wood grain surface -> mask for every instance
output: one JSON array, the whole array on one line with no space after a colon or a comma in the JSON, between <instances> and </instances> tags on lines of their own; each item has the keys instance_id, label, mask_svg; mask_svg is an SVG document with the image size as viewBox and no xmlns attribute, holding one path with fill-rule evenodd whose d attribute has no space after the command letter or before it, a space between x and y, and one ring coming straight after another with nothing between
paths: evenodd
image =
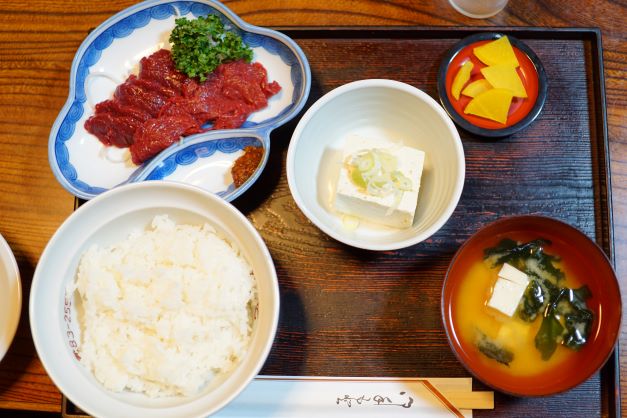
<instances>
[{"instance_id":1,"label":"wood grain surface","mask_svg":"<svg viewBox=\"0 0 627 418\"><path fill-rule=\"evenodd\" d=\"M283 318L275 346L264 371L270 373L289 370L296 374L338 374L335 361L352 365L353 375L404 371L409 377L415 367L432 366L444 376L463 373L443 339L437 312L403 309L416 304L437 305L441 279L451 255L472 230L501 214L494 211L494 201L502 197L489 181L525 162L523 158L533 155L545 164L561 158L557 150L563 134L576 137L590 127L584 101L577 101L577 91L588 83L579 72L566 70L549 75L574 97L558 97L563 88L552 90L554 104L562 102L563 107L547 106L540 120L524 134L536 137L535 145L522 149L516 141L493 143L479 142L467 137L468 182L457 213L481 214L478 218L466 219L463 231L446 229L423 245L391 254L372 254L340 246L311 225L296 208L281 172L273 168L262 175L261 183L236 203L262 232L276 260L286 260L299 266L299 275L287 275L287 261L276 263L281 278L283 310L293 314ZM28 325L28 291L34 268L48 239L73 209L73 197L56 182L47 163L48 132L67 95L70 64L78 47L89 30L134 1L5 1L0 6L0 231L15 252L21 270L24 295L22 318L14 344L0 365L0 408L59 412L62 398L36 356ZM602 32L612 180L616 267L623 289L627 276L627 108L625 100L627 65L626 19L627 7L623 1L511 0L506 9L491 19L473 20L456 13L445 0L423 1L398 0L380 1L234 0L224 2L249 23L264 26L506 26L599 27ZM576 141L571 162L553 174L568 205L550 209L593 236L595 223L588 218L596 203L591 195L593 169L588 162L591 151L583 136ZM575 397L592 403L580 410L581 417L598 414L599 375L572 391L543 402L497 396L496 403L508 404L510 414L521 416L532 406L538 416L555 415ZM300 42L313 63L312 99L334 86L350 80L352 73L343 68L320 71L335 58L312 46L313 39ZM506 211L517 213L545 211L552 206L543 189L530 198L513 186L501 203ZM399 80L409 82L434 95L434 65L423 72L412 72L409 64L396 66ZM271 164L281 168L294 121L274 133ZM377 45L363 40L336 44L328 51L341 57L363 51L362 57ZM538 39L528 43L546 52L545 65L582 56L573 49L572 54L553 53ZM347 267L347 281L320 272L328 260L342 261ZM622 409L627 411L627 354L621 357ZM361 78L378 73L382 64L365 62ZM380 52L394 59L404 46L401 42ZM324 308L332 306L350 306L351 318ZM427 54L411 65L424 65L435 58ZM586 184L571 182L582 168ZM487 168L480 164L487 154L495 163ZM402 270L390 274L385 263L393 263ZM420 271L428 268L439 276L421 277ZM621 334L621 346L627 347L627 332ZM414 347L430 347L418 356ZM368 302L356 298L361 288ZM401 333L388 332L389 328L407 330ZM423 282L424 292L413 284ZM570 48L586 48L571 43Z\"/></svg>"},{"instance_id":2,"label":"wood grain surface","mask_svg":"<svg viewBox=\"0 0 627 418\"><path fill-rule=\"evenodd\" d=\"M466 373L450 350L440 322L440 295L442 280L454 252L478 228L503 216L534 213L554 216L577 226L593 238L603 220L595 214L595 190L599 176L595 175L595 142L598 138L594 122L596 109L587 92L590 75L589 44L579 40L527 39L528 34L517 33L539 56L552 83L543 114L531 127L505 141L487 141L461 131L467 165L465 188L457 209L444 227L424 243L403 250L375 253L350 248L328 237L309 222L295 206L287 185L283 163L295 121L272 134L271 162L257 185L234 203L251 219L270 249L280 278L282 306L278 335L263 372L269 374L387 376L460 376ZM338 86L358 78L377 77L392 78L417 86L436 97L435 81L439 62L445 51L459 39L447 32L396 31L372 32L335 31L331 32L287 30L309 57L314 81L310 102ZM496 394L494 411L475 411L476 416L544 416L557 409L579 417L600 416L601 377L596 375L573 391L549 398L520 400ZM559 61L561 54L571 57L571 65L566 71ZM378 58L364 69L360 58L366 55ZM402 65L394 65L398 58L402 56Z\"/></svg>"}]
</instances>

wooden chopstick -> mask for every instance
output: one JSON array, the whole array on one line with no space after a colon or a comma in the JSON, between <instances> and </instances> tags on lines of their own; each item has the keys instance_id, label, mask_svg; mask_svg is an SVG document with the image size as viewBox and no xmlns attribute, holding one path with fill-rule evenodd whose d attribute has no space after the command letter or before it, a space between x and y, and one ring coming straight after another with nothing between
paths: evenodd
<instances>
[{"instance_id":1,"label":"wooden chopstick","mask_svg":"<svg viewBox=\"0 0 627 418\"><path fill-rule=\"evenodd\" d=\"M439 390L443 392L448 391L452 392L457 391L472 391L472 378L468 377L469 378L428 378L427 380L432 384Z\"/></svg>"},{"instance_id":2,"label":"wooden chopstick","mask_svg":"<svg viewBox=\"0 0 627 418\"><path fill-rule=\"evenodd\" d=\"M459 409L494 409L494 393L490 391L482 391L472 392L472 378L428 378L429 382L439 390L453 405Z\"/></svg>"},{"instance_id":3,"label":"wooden chopstick","mask_svg":"<svg viewBox=\"0 0 627 418\"><path fill-rule=\"evenodd\" d=\"M442 392L445 397L454 405L459 409L494 409L494 393L490 391L460 392L454 391L456 392Z\"/></svg>"}]
</instances>

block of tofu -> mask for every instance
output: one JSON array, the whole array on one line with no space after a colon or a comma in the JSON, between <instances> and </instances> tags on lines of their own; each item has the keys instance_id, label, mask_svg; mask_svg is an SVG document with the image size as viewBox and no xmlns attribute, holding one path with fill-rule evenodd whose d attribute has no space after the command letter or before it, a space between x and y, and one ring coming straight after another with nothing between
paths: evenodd
<instances>
[{"instance_id":1,"label":"block of tofu","mask_svg":"<svg viewBox=\"0 0 627 418\"><path fill-rule=\"evenodd\" d=\"M526 289L529 281L527 275L509 264L505 263L499 272L497 280L494 286L490 300L488 302L488 306L497 310L508 316L513 316Z\"/></svg>"},{"instance_id":2,"label":"block of tofu","mask_svg":"<svg viewBox=\"0 0 627 418\"><path fill-rule=\"evenodd\" d=\"M529 280L527 274L519 270L507 263L504 263L501 269L498 274L498 277L500 277L519 284L522 285L527 286Z\"/></svg>"},{"instance_id":3,"label":"block of tofu","mask_svg":"<svg viewBox=\"0 0 627 418\"><path fill-rule=\"evenodd\" d=\"M374 196L358 186L351 180L349 171L345 164L341 168L337 184L334 205L339 212L350 215L375 223L397 228L407 228L412 225L417 204L421 178L424 164L425 153L419 150L387 141L357 136L351 136L346 139L343 152L345 160L356 153L364 150L375 149L381 150L395 157L398 163L397 170L411 181L411 190L403 191L400 200L393 194L385 196Z\"/></svg>"}]
</instances>

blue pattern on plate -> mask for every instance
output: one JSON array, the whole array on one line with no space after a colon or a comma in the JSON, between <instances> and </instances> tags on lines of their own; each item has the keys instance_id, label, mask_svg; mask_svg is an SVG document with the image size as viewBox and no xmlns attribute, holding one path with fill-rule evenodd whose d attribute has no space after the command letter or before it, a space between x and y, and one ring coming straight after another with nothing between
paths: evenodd
<instances>
[{"instance_id":1,"label":"blue pattern on plate","mask_svg":"<svg viewBox=\"0 0 627 418\"><path fill-rule=\"evenodd\" d=\"M102 51L110 47L115 39L129 36L137 29L147 26L152 19L162 20L174 16L186 15L191 12L195 17L210 14L218 15L228 29L238 33L250 47L261 47L274 55L278 55L285 64L290 66L291 78L294 88L291 104L278 115L261 122L246 121L241 128L263 128L271 126L288 115L290 120L304 104L308 91L302 92L304 82L309 83L309 68L305 67L306 75L301 67L301 62L306 63L306 59L296 45L293 50L283 42L291 42L288 37L281 41L272 37L281 35L268 29L252 27L234 15L227 17L228 9L224 12L217 8L219 3L215 2L216 7L201 2L187 1L162 2L158 0L152 0L132 7L111 18L94 31L95 39L91 34L79 49L72 67L75 72L75 78L71 86L70 97L53 127L49 152L55 152L51 159L57 164L51 164L54 173L64 187L77 196L84 198L91 198L107 189L92 186L79 179L76 171L71 163L65 142L72 137L78 121L83 115L83 107L86 101L85 83L91 66L97 63L101 56ZM245 27L262 33L248 32L240 27ZM305 95L304 99L299 101L300 95ZM145 6L161 2L151 7Z\"/></svg>"},{"instance_id":2,"label":"blue pattern on plate","mask_svg":"<svg viewBox=\"0 0 627 418\"><path fill-rule=\"evenodd\" d=\"M231 183L227 188L226 190L216 193L214 193L218 196L223 198L227 196L228 195L232 194L235 190L236 189L234 183Z\"/></svg>"},{"instance_id":3,"label":"blue pattern on plate","mask_svg":"<svg viewBox=\"0 0 627 418\"><path fill-rule=\"evenodd\" d=\"M227 154L236 152L242 150L247 146L259 144L257 138L245 137L233 138L210 140L188 146L168 157L146 177L146 180L161 180L169 176L180 166L189 165L194 163L200 158L206 158L212 156L217 151Z\"/></svg>"},{"instance_id":4,"label":"blue pattern on plate","mask_svg":"<svg viewBox=\"0 0 627 418\"><path fill-rule=\"evenodd\" d=\"M179 12L176 16L186 15L190 13L193 2L189 1L176 1L178 2L173 2L172 5L177 8Z\"/></svg>"}]
</instances>

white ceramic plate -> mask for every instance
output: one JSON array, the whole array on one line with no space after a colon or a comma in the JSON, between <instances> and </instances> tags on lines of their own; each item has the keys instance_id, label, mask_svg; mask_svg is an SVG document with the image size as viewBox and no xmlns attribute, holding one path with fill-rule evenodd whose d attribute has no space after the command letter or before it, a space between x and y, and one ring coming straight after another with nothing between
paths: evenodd
<instances>
[{"instance_id":1,"label":"white ceramic plate","mask_svg":"<svg viewBox=\"0 0 627 418\"><path fill-rule=\"evenodd\" d=\"M103 192L123 183L147 179L164 179L193 183L229 200L238 196L256 180L267 160L267 154L253 178L235 192L229 172L232 162L242 154L242 149L251 142L251 136L263 138L259 145L268 149L270 131L292 119L303 108L309 93L311 75L307 59L296 43L281 33L247 24L222 4L212 0L200 0L185 2L166 0L150 0L131 7L108 19L90 33L78 50L72 64L68 99L52 127L49 139L49 162L58 181L71 193L81 198L90 199ZM240 35L246 44L253 48L254 56L253 61L260 62L267 70L269 80L278 82L283 89L269 100L268 107L252 114L239 130L210 131L209 141L203 141L204 134L191 135L181 142L217 142L205 147L213 149L211 153L198 152L192 160L180 144L174 144L168 151L169 160L160 165L159 156L139 167L128 160L129 150L105 146L94 136L85 130L84 123L93 113L96 104L111 97L116 87L131 74L137 73L140 59L162 48L170 49L168 39L176 18L183 17L190 19L210 14L218 15L228 30ZM220 133L236 131L240 134L223 140ZM190 176L189 171L204 173L200 176ZM213 177L209 180L201 180L205 173Z\"/></svg>"},{"instance_id":2,"label":"white ceramic plate","mask_svg":"<svg viewBox=\"0 0 627 418\"><path fill-rule=\"evenodd\" d=\"M12 251L5 239L0 234L0 361L4 357L10 346L18 326L21 311L22 299L20 275L17 263Z\"/></svg>"}]
</instances>

